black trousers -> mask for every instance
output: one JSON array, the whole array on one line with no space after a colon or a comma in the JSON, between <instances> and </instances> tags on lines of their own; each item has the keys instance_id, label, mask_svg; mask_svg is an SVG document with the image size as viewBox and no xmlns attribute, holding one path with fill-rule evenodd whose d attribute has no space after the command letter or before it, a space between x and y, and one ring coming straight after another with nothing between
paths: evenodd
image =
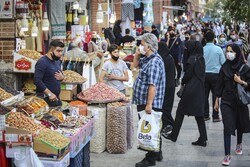
<instances>
[{"instance_id":1,"label":"black trousers","mask_svg":"<svg viewBox=\"0 0 250 167\"><path fill-rule=\"evenodd\" d=\"M215 98L216 100L215 94L215 90L218 77L218 74L212 73L206 73L205 82L205 112L204 116L205 118L209 117L209 94L211 90L212 94L212 105L213 111L212 115L213 119L215 119L219 118L219 112L218 112L214 110Z\"/></svg>"},{"instance_id":2,"label":"black trousers","mask_svg":"<svg viewBox=\"0 0 250 167\"><path fill-rule=\"evenodd\" d=\"M146 158L150 161L152 162L156 160L156 158L160 156L162 153L161 149L162 147L162 139L160 135L160 151L158 152L148 151L146 155ZM146 106L147 105L137 105L137 111L139 112L145 110ZM153 108L153 110L157 112L161 112L161 109Z\"/></svg>"},{"instance_id":3,"label":"black trousers","mask_svg":"<svg viewBox=\"0 0 250 167\"><path fill-rule=\"evenodd\" d=\"M175 64L175 66L177 73L177 79L180 79L181 75L182 69L181 65L179 61L178 55L173 55L174 60Z\"/></svg>"},{"instance_id":4,"label":"black trousers","mask_svg":"<svg viewBox=\"0 0 250 167\"><path fill-rule=\"evenodd\" d=\"M174 120L172 116L172 110L174 101L175 87L171 88L167 88L166 92L165 90L165 95L162 108L162 118L163 128L167 126L167 125L171 125L172 127L174 124Z\"/></svg>"},{"instance_id":5,"label":"black trousers","mask_svg":"<svg viewBox=\"0 0 250 167\"><path fill-rule=\"evenodd\" d=\"M178 137L180 131L184 118L184 116L181 111L177 109L176 113L175 122L171 135L171 136L174 142L175 141L176 141ZM200 136L198 140L201 141L206 141L207 139L207 134L205 124L204 117L199 117L195 116L196 121L198 126L198 131L199 129Z\"/></svg>"}]
</instances>

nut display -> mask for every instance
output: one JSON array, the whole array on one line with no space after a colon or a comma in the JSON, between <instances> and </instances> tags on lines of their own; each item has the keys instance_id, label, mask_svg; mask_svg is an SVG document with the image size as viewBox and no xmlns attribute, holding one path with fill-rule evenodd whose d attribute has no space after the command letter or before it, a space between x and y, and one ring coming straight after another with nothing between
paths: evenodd
<instances>
[{"instance_id":1,"label":"nut display","mask_svg":"<svg viewBox=\"0 0 250 167\"><path fill-rule=\"evenodd\" d=\"M127 108L124 103L121 103L118 102L114 103L109 103L107 106L107 151L110 153L125 153L127 149L127 127L126 120Z\"/></svg>"},{"instance_id":2,"label":"nut display","mask_svg":"<svg viewBox=\"0 0 250 167\"><path fill-rule=\"evenodd\" d=\"M40 124L35 123L33 119L24 115L23 113L17 112L10 112L6 120L6 124L9 124L9 126L17 128L20 128L28 131L32 133L33 134L34 134L40 130L44 128L44 126L42 125L38 125Z\"/></svg>"},{"instance_id":3,"label":"nut display","mask_svg":"<svg viewBox=\"0 0 250 167\"><path fill-rule=\"evenodd\" d=\"M36 139L39 139L44 141L48 143L57 148L61 149L68 145L70 142L70 140L59 133L51 130L49 129L43 129L43 131L42 129L38 135L37 135Z\"/></svg>"},{"instance_id":4,"label":"nut display","mask_svg":"<svg viewBox=\"0 0 250 167\"><path fill-rule=\"evenodd\" d=\"M19 91L16 90L8 86L3 84L2 82L0 85L0 89L1 88L7 92L13 95L15 95L19 94Z\"/></svg>"},{"instance_id":5,"label":"nut display","mask_svg":"<svg viewBox=\"0 0 250 167\"><path fill-rule=\"evenodd\" d=\"M22 90L25 92L35 92L36 88L35 84L34 83L33 79L29 79L25 81L24 85Z\"/></svg>"},{"instance_id":6,"label":"nut display","mask_svg":"<svg viewBox=\"0 0 250 167\"><path fill-rule=\"evenodd\" d=\"M4 89L0 88L0 101L3 101L12 97L14 96L12 94L5 91Z\"/></svg>"},{"instance_id":7,"label":"nut display","mask_svg":"<svg viewBox=\"0 0 250 167\"><path fill-rule=\"evenodd\" d=\"M77 97L82 100L91 101L113 101L120 100L125 98L125 95L114 88L104 83L97 83L84 91L78 94Z\"/></svg>"},{"instance_id":8,"label":"nut display","mask_svg":"<svg viewBox=\"0 0 250 167\"><path fill-rule=\"evenodd\" d=\"M18 52L19 54L32 59L38 61L36 60L40 59L41 55L39 52L32 50L24 49L22 49Z\"/></svg>"},{"instance_id":9,"label":"nut display","mask_svg":"<svg viewBox=\"0 0 250 167\"><path fill-rule=\"evenodd\" d=\"M46 106L48 106L46 102L42 99L39 98L35 96L31 96L33 97L30 97L17 104L17 111L22 112L24 112L30 114L41 112L43 112L44 111Z\"/></svg>"},{"instance_id":10,"label":"nut display","mask_svg":"<svg viewBox=\"0 0 250 167\"><path fill-rule=\"evenodd\" d=\"M5 107L0 104L0 115L4 115L10 112L12 110L8 107Z\"/></svg>"},{"instance_id":11,"label":"nut display","mask_svg":"<svg viewBox=\"0 0 250 167\"><path fill-rule=\"evenodd\" d=\"M84 83L87 79L82 76L79 74L71 70L67 70L63 71L63 73L65 77L63 81L61 82L66 83Z\"/></svg>"}]
</instances>

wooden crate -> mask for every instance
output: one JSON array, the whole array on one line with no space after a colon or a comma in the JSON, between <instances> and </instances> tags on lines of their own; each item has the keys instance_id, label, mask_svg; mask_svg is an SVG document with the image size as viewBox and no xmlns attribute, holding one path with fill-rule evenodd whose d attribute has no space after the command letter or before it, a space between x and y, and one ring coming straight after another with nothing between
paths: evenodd
<instances>
[{"instance_id":1,"label":"wooden crate","mask_svg":"<svg viewBox=\"0 0 250 167\"><path fill-rule=\"evenodd\" d=\"M0 38L15 38L15 32L16 28L15 26L15 22L13 21L4 22L0 21Z\"/></svg>"},{"instance_id":2,"label":"wooden crate","mask_svg":"<svg viewBox=\"0 0 250 167\"><path fill-rule=\"evenodd\" d=\"M12 40L10 39L6 40L0 39L0 61L3 60L6 62L13 62L13 57L12 53L14 49L15 51L15 41L13 38Z\"/></svg>"}]
</instances>

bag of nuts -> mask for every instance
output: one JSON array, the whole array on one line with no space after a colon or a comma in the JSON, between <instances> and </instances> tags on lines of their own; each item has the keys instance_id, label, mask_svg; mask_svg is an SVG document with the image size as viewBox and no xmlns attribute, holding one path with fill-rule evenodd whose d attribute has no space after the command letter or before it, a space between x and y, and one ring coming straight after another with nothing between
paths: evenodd
<instances>
[{"instance_id":1,"label":"bag of nuts","mask_svg":"<svg viewBox=\"0 0 250 167\"><path fill-rule=\"evenodd\" d=\"M107 151L110 153L118 154L121 153L125 153L127 150L127 108L126 103L114 102L116 103L109 103L107 106Z\"/></svg>"}]
</instances>

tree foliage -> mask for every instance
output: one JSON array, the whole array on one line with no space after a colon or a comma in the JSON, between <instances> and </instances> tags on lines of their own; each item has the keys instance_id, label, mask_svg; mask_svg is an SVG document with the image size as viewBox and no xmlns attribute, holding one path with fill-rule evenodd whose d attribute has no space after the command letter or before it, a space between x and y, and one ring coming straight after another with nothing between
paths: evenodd
<instances>
[{"instance_id":1,"label":"tree foliage","mask_svg":"<svg viewBox=\"0 0 250 167\"><path fill-rule=\"evenodd\" d=\"M250 0L223 0L223 8L226 13L230 16L231 16L232 19L236 21L245 21L250 23Z\"/></svg>"}]
</instances>

